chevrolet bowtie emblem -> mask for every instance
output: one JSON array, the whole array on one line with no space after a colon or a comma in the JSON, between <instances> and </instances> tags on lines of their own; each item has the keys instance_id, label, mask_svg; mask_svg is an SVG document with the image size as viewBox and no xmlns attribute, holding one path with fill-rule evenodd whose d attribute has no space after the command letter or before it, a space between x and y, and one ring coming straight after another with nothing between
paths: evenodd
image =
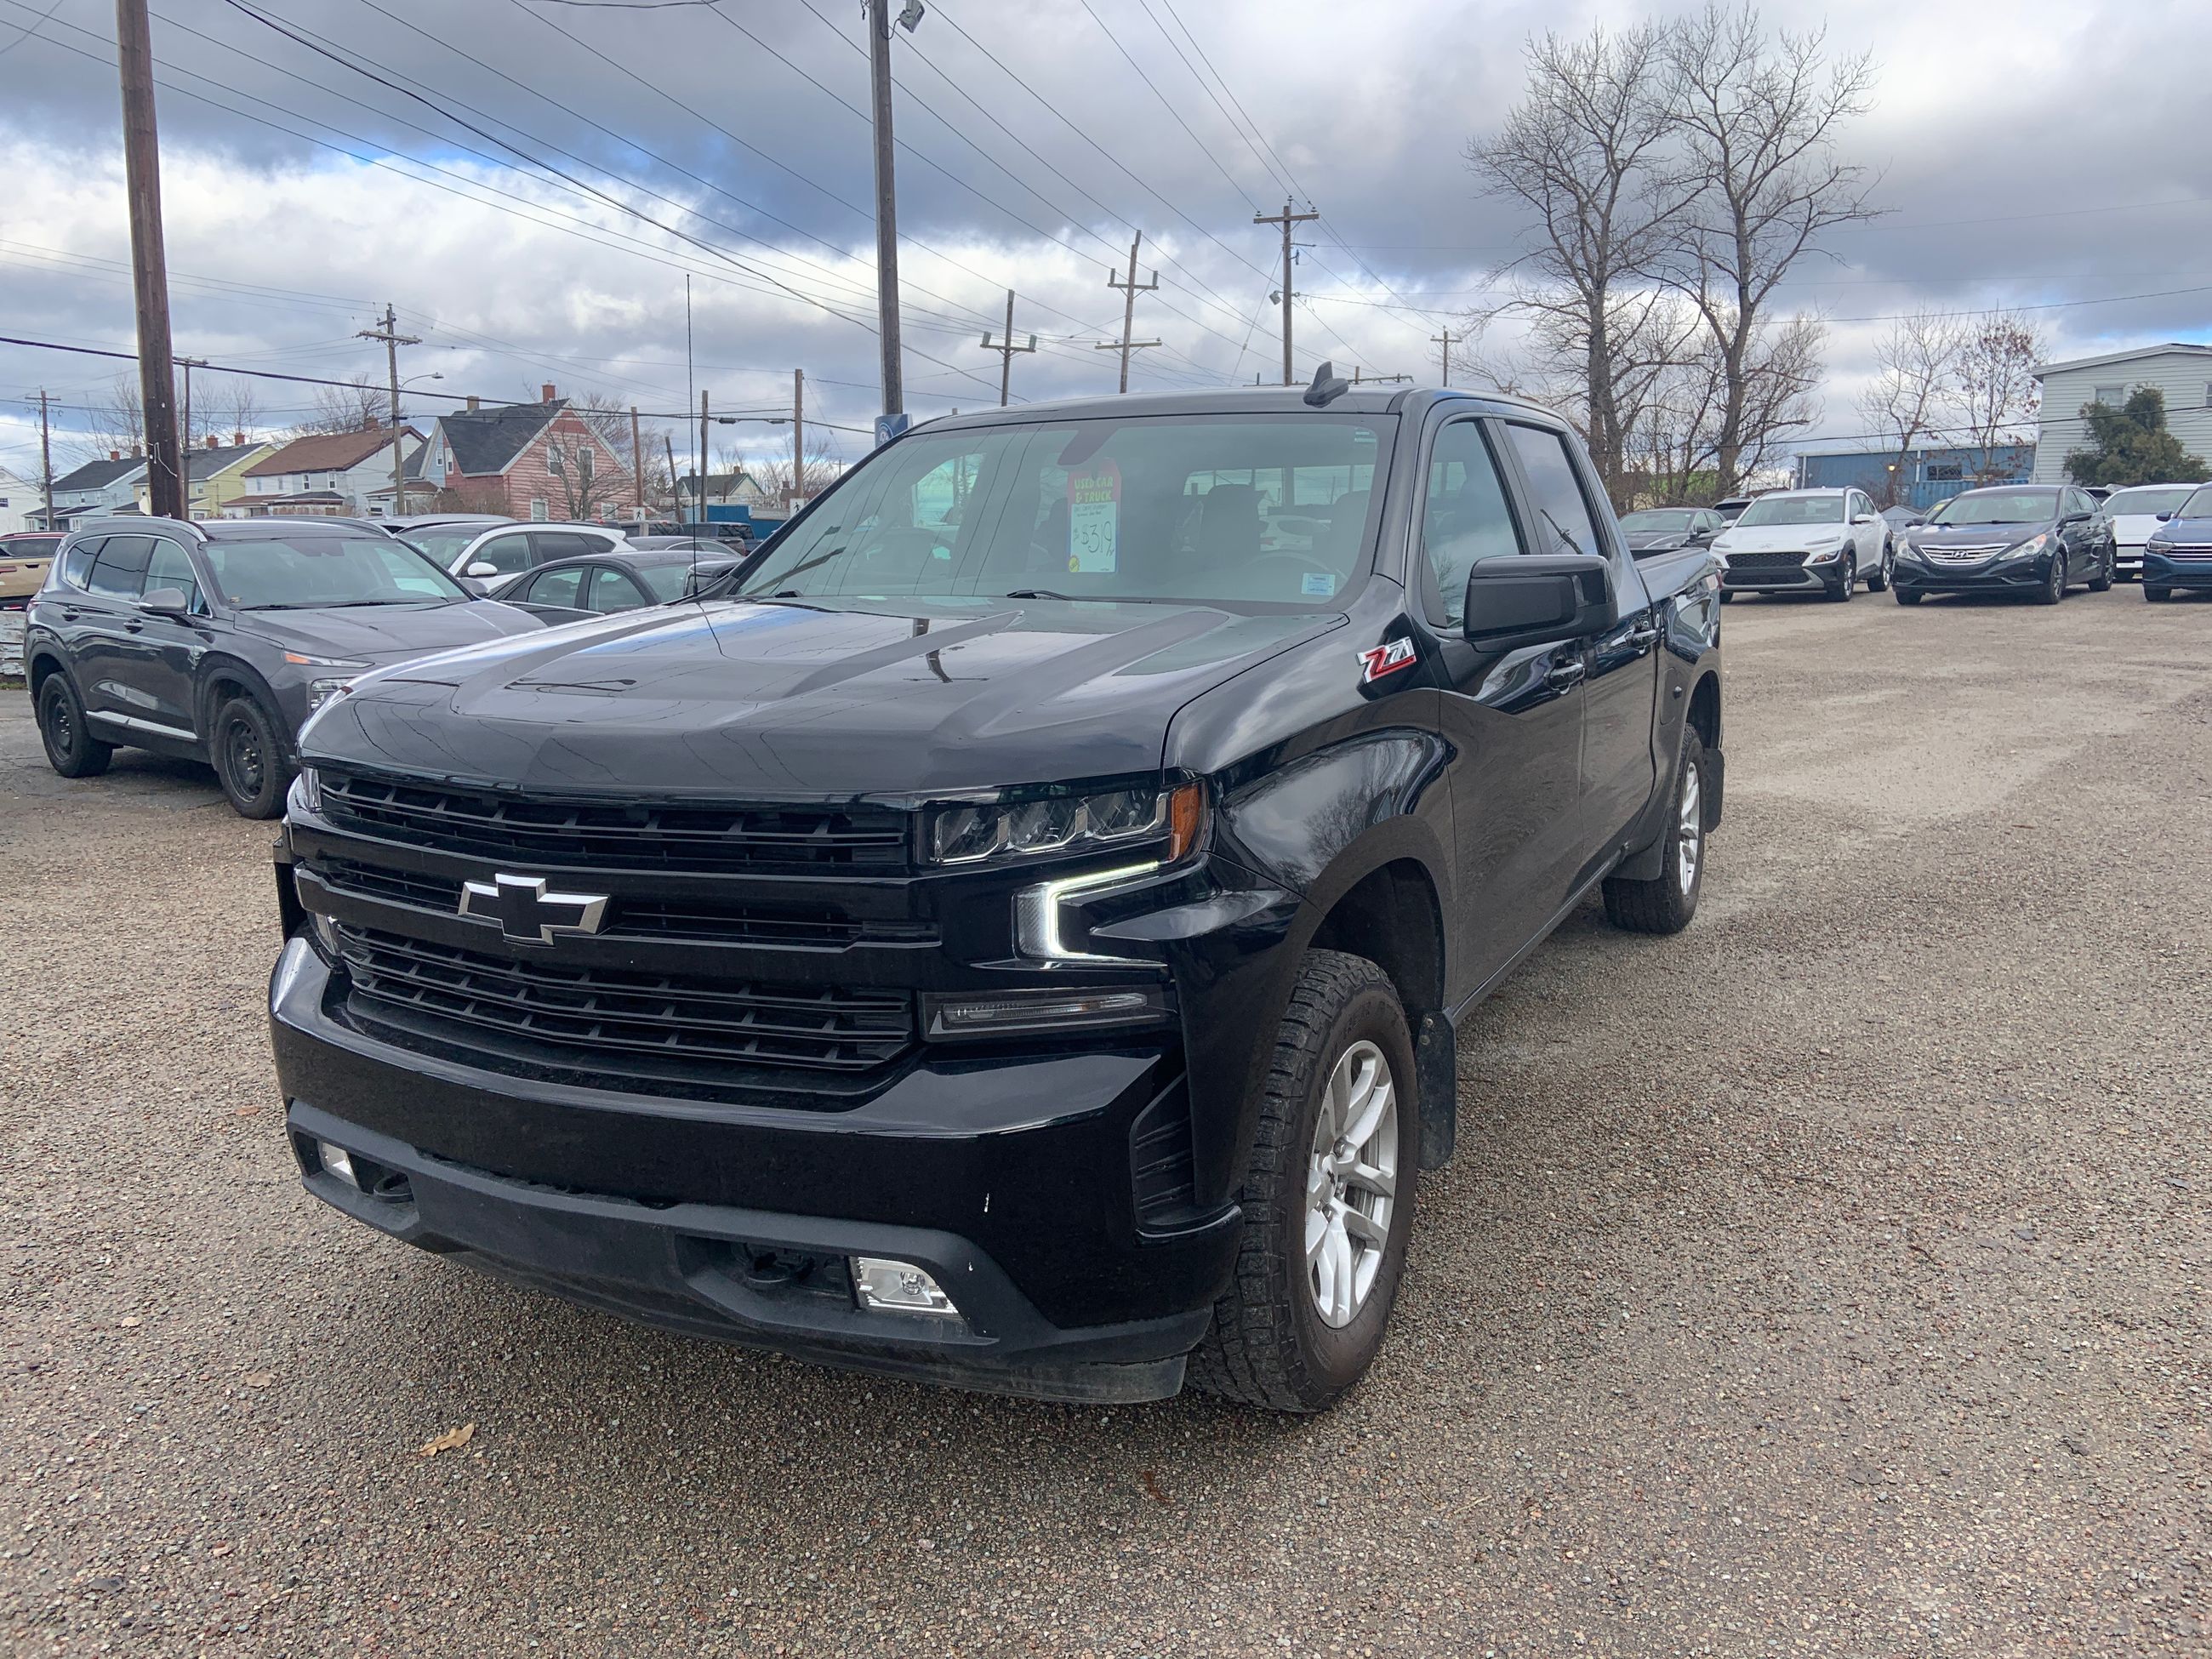
<instances>
[{"instance_id":1,"label":"chevrolet bowtie emblem","mask_svg":"<svg viewBox=\"0 0 2212 1659\"><path fill-rule=\"evenodd\" d=\"M550 892L546 879L499 873L489 882L465 882L459 905L459 915L498 922L507 940L516 944L551 945L556 933L595 934L603 927L609 896Z\"/></svg>"}]
</instances>

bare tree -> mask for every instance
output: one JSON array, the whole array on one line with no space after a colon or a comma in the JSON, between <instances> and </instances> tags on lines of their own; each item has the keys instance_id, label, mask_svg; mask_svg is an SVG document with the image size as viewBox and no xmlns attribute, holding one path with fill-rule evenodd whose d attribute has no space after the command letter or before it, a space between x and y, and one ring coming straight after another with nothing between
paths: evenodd
<instances>
[{"instance_id":1,"label":"bare tree","mask_svg":"<svg viewBox=\"0 0 2212 1659\"><path fill-rule=\"evenodd\" d=\"M830 449L830 434L811 425L807 429L807 453L803 471L795 481L793 460L788 454L763 462L751 470L768 495L780 502L810 499L835 483L845 468Z\"/></svg>"},{"instance_id":2,"label":"bare tree","mask_svg":"<svg viewBox=\"0 0 2212 1659\"><path fill-rule=\"evenodd\" d=\"M258 436L261 422L261 410L252 380L233 375L216 385L205 397L210 428L222 441L234 443L250 441Z\"/></svg>"},{"instance_id":3,"label":"bare tree","mask_svg":"<svg viewBox=\"0 0 2212 1659\"><path fill-rule=\"evenodd\" d=\"M1941 313L1923 311L1899 318L1875 347L1876 374L1857 398L1857 410L1869 431L1878 435L1894 455L1881 480L1870 482L1881 507L1897 505L1913 447L1939 434L1954 397L1963 333L1954 319Z\"/></svg>"},{"instance_id":4,"label":"bare tree","mask_svg":"<svg viewBox=\"0 0 2212 1659\"><path fill-rule=\"evenodd\" d=\"M601 508L620 505L629 498L629 477L618 464L611 464L604 451L590 437L580 434L562 434L556 432L547 442L547 459L565 518L574 522L598 518Z\"/></svg>"},{"instance_id":5,"label":"bare tree","mask_svg":"<svg viewBox=\"0 0 2212 1659\"><path fill-rule=\"evenodd\" d=\"M83 460L106 459L112 450L128 457L144 453L145 429L140 387L135 375L118 375L106 392L94 399L88 409L88 422L85 435L76 447Z\"/></svg>"},{"instance_id":6,"label":"bare tree","mask_svg":"<svg viewBox=\"0 0 2212 1659\"><path fill-rule=\"evenodd\" d=\"M388 388L365 372L355 374L345 385L318 386L314 394L314 411L295 428L295 436L369 430L388 425L390 404Z\"/></svg>"},{"instance_id":7,"label":"bare tree","mask_svg":"<svg viewBox=\"0 0 2212 1659\"><path fill-rule=\"evenodd\" d=\"M2047 356L2047 343L2034 325L2017 313L1996 310L1971 320L1964 329L1957 356L1956 383L1961 426L1968 442L1977 452L1973 471L1977 483L1994 482L2010 476L2010 469L1999 465L1995 452L2002 446L2027 441L2039 410L2040 389L2032 370Z\"/></svg>"},{"instance_id":8,"label":"bare tree","mask_svg":"<svg viewBox=\"0 0 2212 1659\"><path fill-rule=\"evenodd\" d=\"M1624 404L1624 382L1640 377L1648 383L1657 365L1652 285L1640 276L1657 258L1668 222L1703 182L1662 167L1675 119L1668 106L1668 41L1660 26L1643 24L1616 33L1601 27L1571 40L1549 32L1527 46L1528 76L1525 94L1495 137L1469 143L1466 157L1489 194L1518 201L1532 216L1536 246L1513 264L1525 278L1498 312L1518 313L1530 321L1531 374L1565 392L1598 472L1617 507L1629 505L1626 451L1638 412Z\"/></svg>"},{"instance_id":9,"label":"bare tree","mask_svg":"<svg viewBox=\"0 0 2212 1659\"><path fill-rule=\"evenodd\" d=\"M1668 55L1674 82L1672 98L1680 139L1671 181L1690 198L1669 225L1668 246L1653 270L1698 307L1719 349L1723 380L1715 458L1720 490L1730 494L1777 434L1758 429L1756 411L1791 409L1789 386L1808 335L1781 349L1766 341L1773 294L1802 258L1820 252L1826 231L1879 214L1867 201L1865 170L1838 160L1834 141L1843 125L1865 110L1874 71L1866 54L1830 59L1821 32L1768 34L1754 7L1729 10L1710 0L1706 10L1683 21L1669 35ZM1779 385L1762 388L1757 382L1762 362L1782 374Z\"/></svg>"}]
</instances>

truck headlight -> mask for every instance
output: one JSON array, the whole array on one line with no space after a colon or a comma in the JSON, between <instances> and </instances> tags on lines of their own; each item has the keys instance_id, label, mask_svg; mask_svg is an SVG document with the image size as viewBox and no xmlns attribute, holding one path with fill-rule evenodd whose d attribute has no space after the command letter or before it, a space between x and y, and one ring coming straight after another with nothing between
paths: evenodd
<instances>
[{"instance_id":1,"label":"truck headlight","mask_svg":"<svg viewBox=\"0 0 2212 1659\"><path fill-rule=\"evenodd\" d=\"M1196 844L1204 816L1204 786L1189 783L1169 788L1150 784L1080 794L1059 794L1024 799L942 805L930 810L926 827L925 852L929 862L946 866L966 865L1164 839L1168 846L1163 862L1176 862Z\"/></svg>"}]
</instances>

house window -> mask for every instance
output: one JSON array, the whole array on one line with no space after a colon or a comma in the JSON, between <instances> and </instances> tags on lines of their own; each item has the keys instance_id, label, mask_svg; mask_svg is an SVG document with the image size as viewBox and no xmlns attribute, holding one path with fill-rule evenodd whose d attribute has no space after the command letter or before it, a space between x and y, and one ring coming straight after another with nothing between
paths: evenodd
<instances>
[{"instance_id":1,"label":"house window","mask_svg":"<svg viewBox=\"0 0 2212 1659\"><path fill-rule=\"evenodd\" d=\"M547 521L550 517L547 499L541 497L536 497L530 500L530 517L534 521Z\"/></svg>"},{"instance_id":2,"label":"house window","mask_svg":"<svg viewBox=\"0 0 2212 1659\"><path fill-rule=\"evenodd\" d=\"M2094 388L2094 401L2118 410L2125 403L2126 391L2124 386L2099 386Z\"/></svg>"},{"instance_id":3,"label":"house window","mask_svg":"<svg viewBox=\"0 0 2212 1659\"><path fill-rule=\"evenodd\" d=\"M2205 389L2204 407L2212 408L2212 382L2208 382Z\"/></svg>"}]
</instances>

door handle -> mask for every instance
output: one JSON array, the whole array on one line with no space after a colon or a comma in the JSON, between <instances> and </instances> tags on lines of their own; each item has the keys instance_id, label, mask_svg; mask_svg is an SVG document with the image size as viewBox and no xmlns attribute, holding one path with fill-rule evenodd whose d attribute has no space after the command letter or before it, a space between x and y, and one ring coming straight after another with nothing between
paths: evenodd
<instances>
[{"instance_id":1,"label":"door handle","mask_svg":"<svg viewBox=\"0 0 2212 1659\"><path fill-rule=\"evenodd\" d=\"M1546 677L1547 684L1554 689L1562 691L1568 690L1583 680L1587 672L1585 664L1580 659L1556 664L1547 671Z\"/></svg>"},{"instance_id":2,"label":"door handle","mask_svg":"<svg viewBox=\"0 0 2212 1659\"><path fill-rule=\"evenodd\" d=\"M1661 635L1662 629L1656 624L1644 623L1632 629L1626 637L1629 643L1638 648L1647 647L1657 641Z\"/></svg>"},{"instance_id":3,"label":"door handle","mask_svg":"<svg viewBox=\"0 0 2212 1659\"><path fill-rule=\"evenodd\" d=\"M127 622L124 624L125 631L135 634L142 632L145 625L143 621L135 618Z\"/></svg>"}]
</instances>

